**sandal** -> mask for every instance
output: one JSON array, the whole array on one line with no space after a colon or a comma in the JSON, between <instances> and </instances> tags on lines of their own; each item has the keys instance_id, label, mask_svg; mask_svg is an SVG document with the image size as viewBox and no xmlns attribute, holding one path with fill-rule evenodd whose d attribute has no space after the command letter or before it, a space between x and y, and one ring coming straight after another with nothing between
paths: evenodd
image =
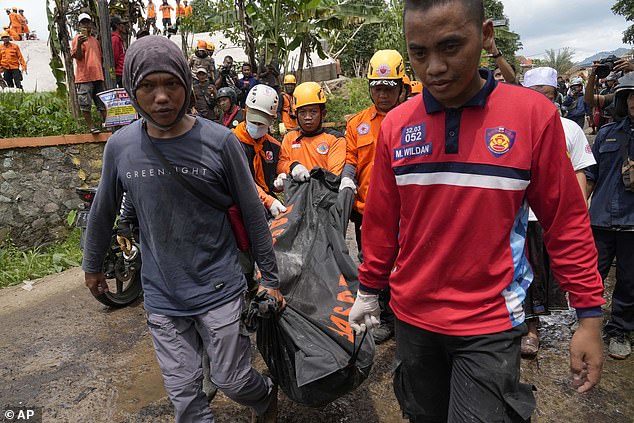
<instances>
[{"instance_id":1,"label":"sandal","mask_svg":"<svg viewBox=\"0 0 634 423\"><path fill-rule=\"evenodd\" d=\"M90 128L90 133L94 135L97 134L99 134L101 132L99 128L95 127L91 129Z\"/></svg>"},{"instance_id":2,"label":"sandal","mask_svg":"<svg viewBox=\"0 0 634 423\"><path fill-rule=\"evenodd\" d=\"M540 346L539 338L534 337L530 336L523 336L521 339L521 355L527 358L534 358L537 354L539 350L539 344Z\"/></svg>"}]
</instances>

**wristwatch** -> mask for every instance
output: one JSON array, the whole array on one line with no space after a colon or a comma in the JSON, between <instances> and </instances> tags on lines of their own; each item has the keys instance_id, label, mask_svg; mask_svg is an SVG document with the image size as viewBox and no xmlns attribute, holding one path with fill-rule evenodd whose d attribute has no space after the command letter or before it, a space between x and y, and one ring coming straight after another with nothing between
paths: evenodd
<instances>
[{"instance_id":1,"label":"wristwatch","mask_svg":"<svg viewBox=\"0 0 634 423\"><path fill-rule=\"evenodd\" d=\"M503 54L503 52L502 51L498 49L498 53L496 54L492 54L491 56L492 58L497 59L497 58L502 56Z\"/></svg>"}]
</instances>

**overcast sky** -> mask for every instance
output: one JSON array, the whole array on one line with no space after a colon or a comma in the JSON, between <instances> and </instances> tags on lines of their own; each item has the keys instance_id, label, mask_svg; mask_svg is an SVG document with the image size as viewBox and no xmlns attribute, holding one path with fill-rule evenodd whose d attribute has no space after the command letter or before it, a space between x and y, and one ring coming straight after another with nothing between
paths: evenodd
<instances>
[{"instance_id":1,"label":"overcast sky","mask_svg":"<svg viewBox=\"0 0 634 423\"><path fill-rule=\"evenodd\" d=\"M512 31L520 34L524 49L518 53L530 57L540 57L546 49L552 48L556 49L567 47L574 49L576 60L581 60L597 52L605 50L613 50L620 47L629 47L621 42L622 32L629 26L623 17L614 15L609 8L616 0L503 0L506 14L509 18ZM35 29L41 38L48 38L45 0L0 0L0 9L16 6L24 8L31 30ZM2 11L0 22L8 22L8 18ZM171 4L176 0L170 0Z\"/></svg>"}]
</instances>

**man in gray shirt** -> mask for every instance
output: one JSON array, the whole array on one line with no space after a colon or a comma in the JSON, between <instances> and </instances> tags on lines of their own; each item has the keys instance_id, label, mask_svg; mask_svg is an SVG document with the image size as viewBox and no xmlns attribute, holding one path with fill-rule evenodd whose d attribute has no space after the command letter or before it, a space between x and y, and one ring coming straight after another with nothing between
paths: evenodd
<instances>
[{"instance_id":1,"label":"man in gray shirt","mask_svg":"<svg viewBox=\"0 0 634 423\"><path fill-rule=\"evenodd\" d=\"M253 409L255 421L275 421L277 390L270 378L262 376L250 366L250 340L241 330L240 318L246 284L238 259L236 243L225 209L235 203L240 207L253 254L262 274L261 290L266 290L283 306L271 236L266 222L265 211L259 199L242 148L231 131L217 124L185 114L190 101L192 78L187 62L175 44L160 36L147 36L130 45L124 65L124 86L137 110L143 118L120 130L109 139L104 152L102 178L90 213L83 266L86 284L94 295L102 294L108 290L102 271L102 261L110 242L112 226L123 191L133 199L139 222L141 250L143 265L141 274L147 320L168 395L175 408L177 422L213 422L214 418L202 389L201 355L204 349L208 352L213 382L230 398ZM183 187L175 177L175 173L216 202L216 208ZM165 160L159 159L157 149Z\"/></svg>"}]
</instances>

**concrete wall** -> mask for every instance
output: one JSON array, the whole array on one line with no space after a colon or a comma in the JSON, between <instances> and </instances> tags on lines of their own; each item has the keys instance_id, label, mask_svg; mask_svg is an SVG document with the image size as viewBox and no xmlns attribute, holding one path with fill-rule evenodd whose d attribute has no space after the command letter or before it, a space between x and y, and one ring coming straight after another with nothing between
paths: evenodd
<instances>
[{"instance_id":1,"label":"concrete wall","mask_svg":"<svg viewBox=\"0 0 634 423\"><path fill-rule=\"evenodd\" d=\"M69 233L70 229L67 224L67 217L70 211L77 208L81 201L74 192L75 188L81 186L96 186L100 176L104 142L89 142L66 145L50 145L41 139L31 144L44 144L27 147L17 147L7 148L7 144L0 140L0 243L9 239L19 246L33 246L52 241L61 240ZM91 136L86 137L92 141Z\"/></svg>"}]
</instances>

